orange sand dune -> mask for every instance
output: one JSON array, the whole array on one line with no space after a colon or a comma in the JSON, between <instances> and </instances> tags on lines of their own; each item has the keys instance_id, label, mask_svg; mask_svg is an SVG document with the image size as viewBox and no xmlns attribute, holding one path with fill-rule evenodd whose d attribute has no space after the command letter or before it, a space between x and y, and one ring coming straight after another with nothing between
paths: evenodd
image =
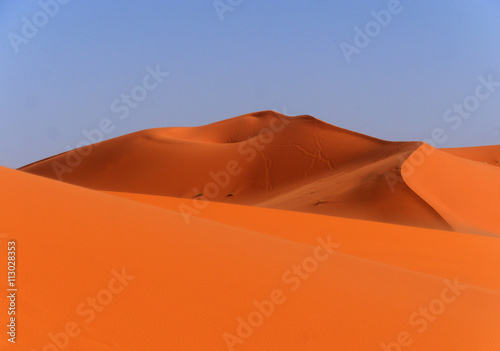
<instances>
[{"instance_id":1,"label":"orange sand dune","mask_svg":"<svg viewBox=\"0 0 500 351\"><path fill-rule=\"evenodd\" d=\"M470 147L458 148L453 148L441 149L441 150L454 155L472 160L481 162L496 166L500 166L500 145L493 145L489 146Z\"/></svg>"},{"instance_id":2,"label":"orange sand dune","mask_svg":"<svg viewBox=\"0 0 500 351\"><path fill-rule=\"evenodd\" d=\"M483 236L402 226L383 223L362 221L338 217L314 215L303 213L292 213L287 211L213 202L204 202L201 209L190 215L185 209L194 206L193 200L160 196L128 193L109 193L113 195L152 205L181 213L187 224L194 218L201 218L305 244L313 245L318 233L330 233L334 241L343 243L337 252L363 258L415 271L442 277L452 277L460 275L463 282L474 285L500 291L499 270L488 268L492 266L500 268L500 240L489 236ZM280 218L279 225L269 225Z\"/></svg>"},{"instance_id":3,"label":"orange sand dune","mask_svg":"<svg viewBox=\"0 0 500 351\"><path fill-rule=\"evenodd\" d=\"M266 111L242 116L195 128L165 128L142 131L103 142L92 147L66 153L23 167L23 171L98 190L138 193L186 198L199 197L206 200L266 207L450 230L451 226L430 206L401 180L394 185L388 185L387 173L402 180L400 167L406 158L422 144L415 142L387 142L332 126L309 116L289 117L270 111Z\"/></svg>"},{"instance_id":4,"label":"orange sand dune","mask_svg":"<svg viewBox=\"0 0 500 351\"><path fill-rule=\"evenodd\" d=\"M0 168L2 199L0 203L0 231L6 234L2 241L4 251L8 240L16 240L18 255L16 270L20 298L17 306L19 335L16 345L11 345L2 337L0 344L5 350L57 350L59 345L66 350L330 350L399 350L403 347L413 350L498 350L500 346L500 291L483 287L495 283L487 275L477 279L481 286L463 283L462 276L472 277L483 269L498 273L497 257L486 250L482 256L476 250L497 238L433 231L438 245L444 248L440 235L446 235L456 258L464 248L467 257L478 260L475 266L461 265L456 277L449 276L444 268L440 276L381 263L371 259L338 252L345 244L350 247L363 246L362 227L369 233L373 227L371 222L339 220L334 228L315 231L318 216L303 213L301 221L311 232L307 243L207 219L192 218L189 225L178 212L82 188L21 172ZM279 232L281 225L299 215L293 212L258 209L260 213L273 213L273 221L267 221L268 230ZM409 241L399 241L405 246L411 243L425 247L430 237L420 240L412 228L399 226L397 231ZM349 232L355 222L358 227L357 238L345 243L332 240L334 233ZM233 206L231 212L244 219L246 206ZM433 266L426 261L434 259L423 250L420 260L422 267ZM1 299L0 308L7 310L7 299ZM7 277L7 265L2 265L2 276ZM395 251L395 246L388 242L387 251ZM267 220L255 213L254 221ZM414 252L409 262L417 259Z\"/></svg>"},{"instance_id":5,"label":"orange sand dune","mask_svg":"<svg viewBox=\"0 0 500 351\"><path fill-rule=\"evenodd\" d=\"M410 188L430 205L456 230L477 233L489 233L500 236L500 168L484 163L464 159L439 150L434 150L431 154L426 156L424 161L416 165L413 172L403 173L403 178ZM411 157L404 163L411 163ZM419 150L422 155L426 152Z\"/></svg>"}]
</instances>

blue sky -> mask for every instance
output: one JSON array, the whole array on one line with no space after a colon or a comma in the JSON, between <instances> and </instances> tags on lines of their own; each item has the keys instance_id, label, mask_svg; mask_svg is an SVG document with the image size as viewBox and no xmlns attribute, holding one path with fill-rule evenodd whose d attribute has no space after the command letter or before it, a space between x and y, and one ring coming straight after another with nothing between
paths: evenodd
<instances>
[{"instance_id":1,"label":"blue sky","mask_svg":"<svg viewBox=\"0 0 500 351\"><path fill-rule=\"evenodd\" d=\"M500 82L500 0L446 0L437 2L429 0L353 1L307 1L221 0L215 3L211 0L171 1L109 1L43 0L39 1L0 1L0 165L14 168L76 147L85 137L83 131L98 128L103 119L113 120L113 131L105 134L106 139L147 128L201 125L255 111L272 109L292 115L309 114L335 125L388 140L425 140L438 128L444 130L447 139L437 147L449 147L500 144L500 86L481 87L481 99L475 98L480 76L493 82ZM118 99L115 107L124 105L122 94L130 94L135 89L136 94L146 92L123 120L110 106ZM159 82L147 80L151 90L141 88L149 69L170 73ZM467 101L469 108L462 117L453 112L446 122L443 117L447 110ZM356 27L370 40L363 48L355 46ZM340 45L355 47L357 52L346 58ZM383 26L375 20L372 11L381 15Z\"/></svg>"}]
</instances>

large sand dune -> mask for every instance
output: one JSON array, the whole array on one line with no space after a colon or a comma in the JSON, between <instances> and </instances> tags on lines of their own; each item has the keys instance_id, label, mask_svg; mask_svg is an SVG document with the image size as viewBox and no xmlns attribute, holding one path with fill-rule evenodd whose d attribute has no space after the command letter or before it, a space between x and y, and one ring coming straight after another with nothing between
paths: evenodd
<instances>
[{"instance_id":1,"label":"large sand dune","mask_svg":"<svg viewBox=\"0 0 500 351\"><path fill-rule=\"evenodd\" d=\"M198 196L213 201L269 207L443 229L451 228L445 220L402 181L391 187L385 176L389 172L400 178L400 166L408 155L419 147L420 143L394 143L376 139L332 126L308 116L289 117L268 111L234 118L198 128L167 128L142 131L100 143L75 167L70 167L79 156L79 149L21 168L27 172L53 178L92 189L191 198ZM223 176L230 173L227 168L234 169L234 175ZM206 185L214 183L216 177L216 189Z\"/></svg>"},{"instance_id":2,"label":"large sand dune","mask_svg":"<svg viewBox=\"0 0 500 351\"><path fill-rule=\"evenodd\" d=\"M425 195L408 186L404 166L406 159L423 144L418 142L388 142L335 127L309 116L289 117L270 111L241 116L197 128L165 128L142 131L100 143L91 150L75 150L23 167L24 171L97 190L138 193L186 198L198 198L213 201L257 206L440 229L450 230L455 227L430 203ZM493 165L499 148L484 148L446 151L463 157L484 159ZM441 164L433 166L437 173L448 172ZM475 233L476 225L461 229ZM441 179L440 185L450 185L446 180Z\"/></svg>"}]
</instances>

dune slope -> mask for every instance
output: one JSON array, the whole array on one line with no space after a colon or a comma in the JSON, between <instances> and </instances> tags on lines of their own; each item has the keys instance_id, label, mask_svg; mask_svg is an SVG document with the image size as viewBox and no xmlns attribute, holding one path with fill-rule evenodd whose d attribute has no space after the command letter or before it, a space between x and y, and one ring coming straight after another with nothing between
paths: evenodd
<instances>
[{"instance_id":1,"label":"dune slope","mask_svg":"<svg viewBox=\"0 0 500 351\"><path fill-rule=\"evenodd\" d=\"M500 291L500 280L496 279L500 271L500 241L493 237L411 227L304 213L295 213L279 210L214 202L204 202L200 209L192 213L186 209L194 206L192 200L142 194L110 192L110 194L178 212L182 215L188 225L192 218L202 218L284 239L306 244L314 244L316 236L322 233L328 233L334 241L343 243L337 252L367 259L394 266L446 278L460 276L463 282L474 285Z\"/></svg>"},{"instance_id":2,"label":"dune slope","mask_svg":"<svg viewBox=\"0 0 500 351\"><path fill-rule=\"evenodd\" d=\"M500 168L481 162L474 161L455 156L447 152L433 149L430 155L423 158L423 162L409 166L413 171L402 174L405 181L411 189L429 204L456 230L477 233L489 233L500 236L500 222L499 218L500 198ZM425 151L421 151L422 156ZM410 158L406 162L411 162Z\"/></svg>"}]
</instances>

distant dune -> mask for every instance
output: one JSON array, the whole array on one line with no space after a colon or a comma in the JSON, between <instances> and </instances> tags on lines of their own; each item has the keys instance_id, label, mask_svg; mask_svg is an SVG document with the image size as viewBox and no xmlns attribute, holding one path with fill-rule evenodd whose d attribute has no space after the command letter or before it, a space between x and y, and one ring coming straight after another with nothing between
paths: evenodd
<instances>
[{"instance_id":1,"label":"distant dune","mask_svg":"<svg viewBox=\"0 0 500 351\"><path fill-rule=\"evenodd\" d=\"M443 149L445 152L464 158L496 166L500 166L500 145L493 145L489 146L471 147L457 148L453 148Z\"/></svg>"},{"instance_id":2,"label":"distant dune","mask_svg":"<svg viewBox=\"0 0 500 351\"><path fill-rule=\"evenodd\" d=\"M0 243L7 253L7 241L16 240L17 253L16 270L18 292L16 345L0 338L1 350L53 351L158 350L360 350L500 350L500 166L500 146L440 150L420 142L388 142L339 128L307 116L290 117L266 110L193 128L160 128L137 132L42 160L15 170L0 167L2 190L0 205ZM0 300L6 326L9 298ZM7 277L7 263L0 268L0 275Z\"/></svg>"},{"instance_id":3,"label":"distant dune","mask_svg":"<svg viewBox=\"0 0 500 351\"><path fill-rule=\"evenodd\" d=\"M72 167L72 160L86 150L75 150L23 167L23 171L50 178L60 178L65 182L97 190L125 192L186 198L198 198L212 201L265 207L439 229L450 230L455 227L429 201L424 195L416 192L401 174L405 160L421 146L421 142L388 142L332 126L309 116L288 117L272 111L265 111L229 119L205 126L190 128L166 128L146 130L99 143L76 167ZM492 160L498 158L500 147L462 150L448 149L447 152L495 165ZM500 170L496 167L490 171L498 175ZM475 232L474 225L466 230Z\"/></svg>"}]
</instances>

